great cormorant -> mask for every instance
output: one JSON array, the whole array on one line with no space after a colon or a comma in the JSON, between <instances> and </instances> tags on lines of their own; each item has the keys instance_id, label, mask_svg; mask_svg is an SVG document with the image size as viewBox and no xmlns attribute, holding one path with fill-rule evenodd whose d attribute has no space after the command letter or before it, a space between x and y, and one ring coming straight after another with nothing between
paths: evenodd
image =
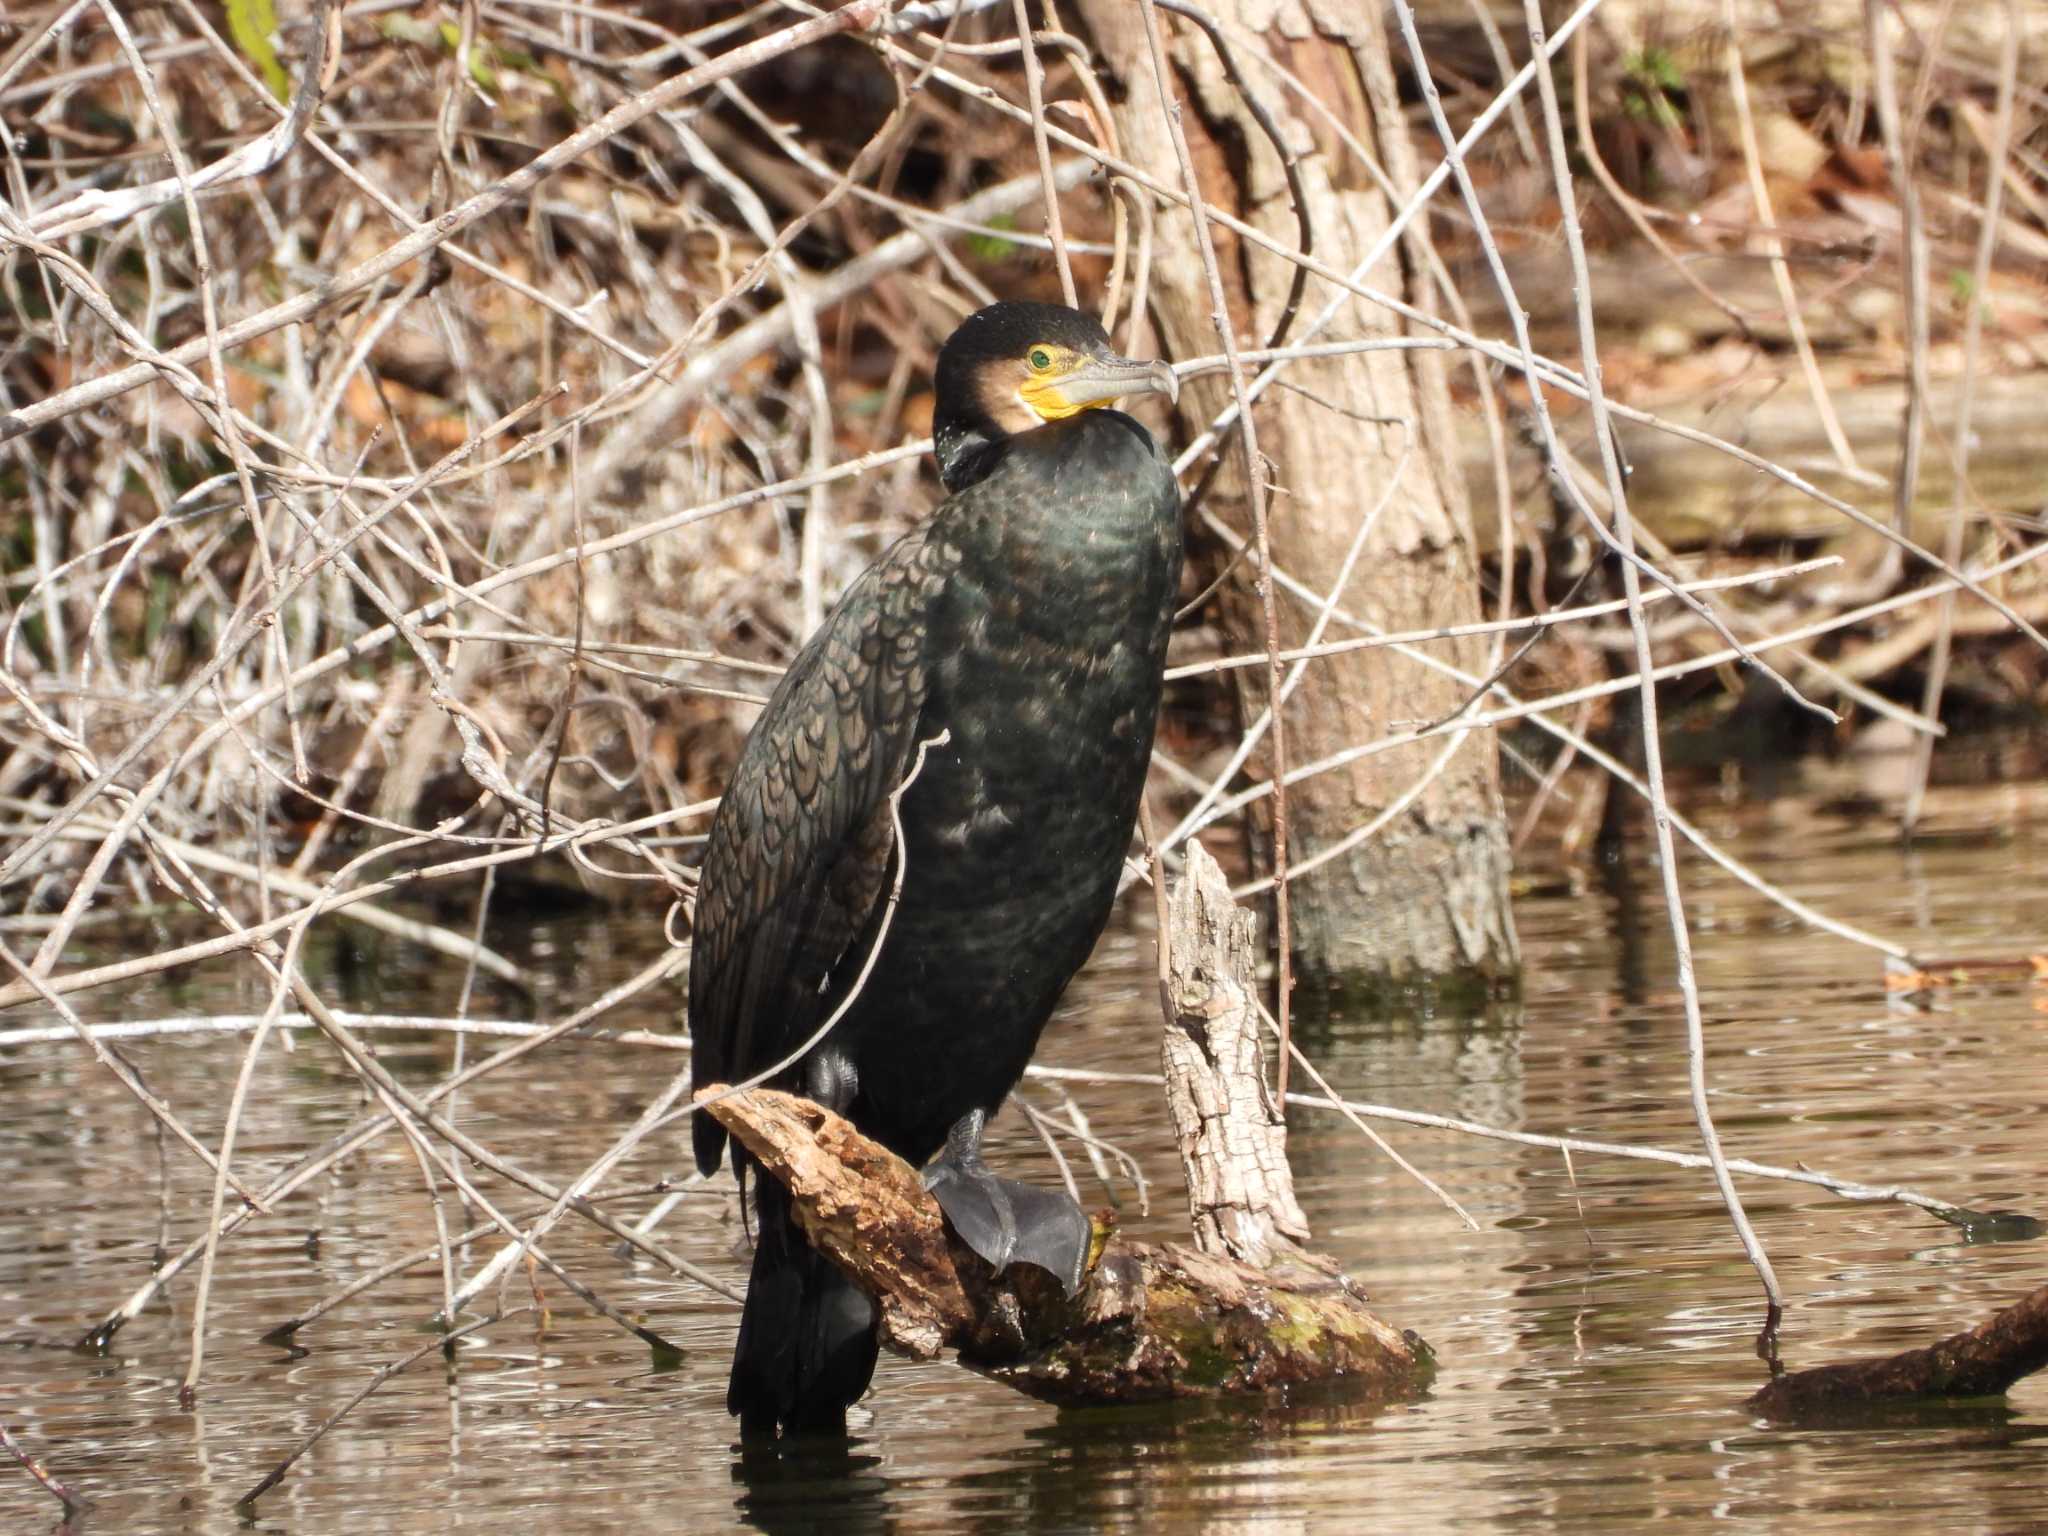
<instances>
[{"instance_id":1,"label":"great cormorant","mask_svg":"<svg viewBox=\"0 0 2048 1536\"><path fill-rule=\"evenodd\" d=\"M1147 773L1181 561L1180 495L1172 472L1146 428L1108 403L1138 392L1178 393L1170 368L1117 356L1097 321L1068 307L1009 301L970 315L940 350L935 381L935 451L949 499L859 576L787 670L750 734L712 824L698 885L689 997L696 1086L751 1077L797 1050L841 1004L870 958L897 866L890 802L926 743L925 761L900 799L904 869L899 901L852 1008L780 1083L805 1091L917 1166L958 1234L993 1265L1032 1261L1079 1285L1090 1225L1069 1197L994 1177L981 1159L982 1128L1021 1077L1055 1004L1107 923ZM756 1248L727 1402L747 1434L836 1429L871 1379L877 1348L873 1303L805 1242L779 1183L755 1177ZM727 1133L700 1112L693 1137L699 1169L716 1168Z\"/></svg>"}]
</instances>

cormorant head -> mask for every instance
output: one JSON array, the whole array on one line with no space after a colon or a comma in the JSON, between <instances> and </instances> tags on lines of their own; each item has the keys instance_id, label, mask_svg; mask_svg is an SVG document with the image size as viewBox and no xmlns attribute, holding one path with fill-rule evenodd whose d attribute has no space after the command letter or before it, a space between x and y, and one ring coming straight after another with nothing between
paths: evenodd
<instances>
[{"instance_id":1,"label":"cormorant head","mask_svg":"<svg viewBox=\"0 0 2048 1536\"><path fill-rule=\"evenodd\" d=\"M1166 363L1133 361L1114 352L1100 322L1086 313L1060 305L1026 302L999 302L964 319L940 351L935 378L934 441L944 483L956 491L980 478L992 464L990 450L1008 437L1136 393L1159 392L1177 400L1177 379Z\"/></svg>"}]
</instances>

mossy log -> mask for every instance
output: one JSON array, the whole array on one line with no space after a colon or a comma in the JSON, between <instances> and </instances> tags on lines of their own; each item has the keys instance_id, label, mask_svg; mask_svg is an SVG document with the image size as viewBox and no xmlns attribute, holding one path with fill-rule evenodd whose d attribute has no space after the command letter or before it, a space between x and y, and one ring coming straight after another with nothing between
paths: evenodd
<instances>
[{"instance_id":1,"label":"mossy log","mask_svg":"<svg viewBox=\"0 0 2048 1536\"><path fill-rule=\"evenodd\" d=\"M1988 1397L2004 1393L2017 1381L2048 1366L2048 1284L1976 1327L1926 1347L1872 1360L1831 1364L1780 1376L1751 1397L1746 1406L1765 1417L1784 1420L1812 1419L1918 1399Z\"/></svg>"},{"instance_id":2,"label":"mossy log","mask_svg":"<svg viewBox=\"0 0 2048 1536\"><path fill-rule=\"evenodd\" d=\"M952 1347L967 1366L1064 1407L1154 1401L1343 1381L1365 1396L1393 1399L1416 1395L1433 1373L1428 1346L1371 1313L1359 1288L1316 1259L1293 1257L1266 1271L1228 1257L1128 1239L1099 1217L1085 1283L1071 1299L1052 1276L1023 1264L998 1275L954 1238L915 1170L828 1110L793 1095L757 1088L711 1102L707 1108L791 1196L808 1238L877 1300L884 1344L913 1359L930 1359Z\"/></svg>"}]
</instances>

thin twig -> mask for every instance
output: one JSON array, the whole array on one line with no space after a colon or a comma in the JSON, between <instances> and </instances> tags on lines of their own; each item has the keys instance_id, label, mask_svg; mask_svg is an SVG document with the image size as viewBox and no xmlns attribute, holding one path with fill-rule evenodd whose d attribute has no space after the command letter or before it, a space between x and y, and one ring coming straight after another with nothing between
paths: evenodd
<instances>
[{"instance_id":1,"label":"thin twig","mask_svg":"<svg viewBox=\"0 0 2048 1536\"><path fill-rule=\"evenodd\" d=\"M1723 59L1761 241L1777 288L1788 330L1822 428L1841 470L1852 477L1870 479L1856 460L1823 381L1801 311L1778 230L1755 131L1742 56L1743 31L1736 21L1731 0L1723 0Z\"/></svg>"},{"instance_id":2,"label":"thin twig","mask_svg":"<svg viewBox=\"0 0 2048 1536\"><path fill-rule=\"evenodd\" d=\"M75 1520L88 1513L89 1507L84 1499L50 1472L40 1459L24 1448L4 1423L0 1423L0 1446L7 1450L36 1482L61 1502L67 1521Z\"/></svg>"},{"instance_id":3,"label":"thin twig","mask_svg":"<svg viewBox=\"0 0 2048 1536\"><path fill-rule=\"evenodd\" d=\"M950 741L950 731L942 731L918 742L909 770L887 799L894 840L893 879L862 966L840 1002L810 1036L781 1059L742 1080L678 1105L691 1086L691 1068L678 1072L621 1137L560 1192L553 1207L484 1265L454 1298L457 1306L465 1305L508 1270L513 1262L569 1211L643 1140L735 1094L769 1082L801 1061L830 1034L858 1000L887 939L900 898L908 861L900 814L900 800L921 774L928 751Z\"/></svg>"},{"instance_id":4,"label":"thin twig","mask_svg":"<svg viewBox=\"0 0 2048 1536\"><path fill-rule=\"evenodd\" d=\"M1027 98L1033 126L1033 141L1038 160L1048 236L1052 243L1055 266L1064 303L1070 308L1078 308L1079 302L1067 249L1044 113L1042 67L1032 35L1028 0L1014 0L1013 8L1027 89Z\"/></svg>"},{"instance_id":5,"label":"thin twig","mask_svg":"<svg viewBox=\"0 0 2048 1536\"><path fill-rule=\"evenodd\" d=\"M1732 1224L1764 1290L1769 1310L1761 1341L1774 1355L1776 1326L1784 1304L1774 1271L1748 1220L1726 1164L1708 1101L1703 1022L1665 789L1652 652L1642 607L1640 578L1632 561L1624 561L1622 571L1640 678L1641 741L1667 911L1674 940L1677 978L1684 1004L1689 1075L1695 1122ZM1538 85L1549 151L1574 278L1583 368L1607 485L1615 534L1625 552L1633 552L1633 529L1600 379L1591 303L1591 289L1554 82L1548 70L1539 72ZM1531 45L1543 51L1543 20L1538 0L1524 0ZM1412 28L1412 16L1403 4L1404 26Z\"/></svg>"},{"instance_id":6,"label":"thin twig","mask_svg":"<svg viewBox=\"0 0 2048 1536\"><path fill-rule=\"evenodd\" d=\"M1406 1174L1421 1185L1459 1218L1469 1231L1478 1231L1481 1227L1464 1206L1381 1137L1352 1106L1340 1097L1306 1054L1290 1041L1289 1048L1309 1079L1324 1095L1318 1106L1330 1108L1342 1114L1384 1155ZM1261 1004L1261 1017L1278 1035L1277 1022ZM1288 1095L1286 1102L1292 1104L1311 1097L1307 1095Z\"/></svg>"},{"instance_id":7,"label":"thin twig","mask_svg":"<svg viewBox=\"0 0 2048 1536\"><path fill-rule=\"evenodd\" d=\"M172 362L189 363L208 354L210 341L229 348L305 319L421 257L539 183L545 177L650 116L722 80L830 36L871 26L888 9L888 0L849 0L837 8L736 48L626 99L597 119L368 260L297 297L283 301L222 330L216 338L201 337L166 354ZM143 384L155 375L154 367L139 364L72 387L19 410L0 413L0 441L6 441L81 410L90 409Z\"/></svg>"},{"instance_id":8,"label":"thin twig","mask_svg":"<svg viewBox=\"0 0 2048 1536\"><path fill-rule=\"evenodd\" d=\"M255 1502L281 1482L292 1466L339 1423L344 1417L391 1379L433 1352L446 1350L461 1339L506 1320L535 1312L535 1306L524 1305L490 1313L438 1336L405 1355L380 1367L358 1391L326 1418L257 1483L236 1501L236 1508L253 1518Z\"/></svg>"},{"instance_id":9,"label":"thin twig","mask_svg":"<svg viewBox=\"0 0 2048 1536\"><path fill-rule=\"evenodd\" d=\"M1713 1163L1705 1154L1508 1129L1451 1117L1346 1099L1337 1103L1316 1094L1290 1093L1288 1106L1340 1113L1580 1155L1655 1162L1690 1169L1711 1169ZM1738 1158L1726 1160L1728 1169L1747 1177L1819 1187L1854 1203L1903 1203L1954 1225L1969 1225L1979 1214L1966 1207L1902 1185L1875 1185L1807 1168L1787 1168ZM1033 1066L1026 1076L1053 1082L1163 1086L1164 1078L1157 1074Z\"/></svg>"},{"instance_id":10,"label":"thin twig","mask_svg":"<svg viewBox=\"0 0 2048 1536\"><path fill-rule=\"evenodd\" d=\"M1274 784L1271 836L1275 894L1275 949L1277 965L1277 1012L1282 1050L1277 1069L1277 1091L1284 1096L1288 1074L1292 973L1290 901L1286 877L1289 856L1285 785L1287 760L1279 655L1280 645L1265 485L1266 475L1232 320L1208 223L1208 215L1182 121L1182 109L1172 85L1154 0L1139 0L1158 95L1173 140L1210 296L1213 322L1224 345L1238 416L1245 486L1259 559L1256 592L1261 605L1267 659L1266 696L1269 702L1271 779Z\"/></svg>"}]
</instances>

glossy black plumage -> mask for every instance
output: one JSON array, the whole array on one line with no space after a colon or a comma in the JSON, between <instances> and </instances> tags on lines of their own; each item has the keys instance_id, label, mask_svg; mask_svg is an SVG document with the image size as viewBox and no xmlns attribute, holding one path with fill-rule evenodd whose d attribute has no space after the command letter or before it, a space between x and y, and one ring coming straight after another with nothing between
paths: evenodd
<instances>
[{"instance_id":1,"label":"glossy black plumage","mask_svg":"<svg viewBox=\"0 0 2048 1536\"><path fill-rule=\"evenodd\" d=\"M924 743L945 734L900 802L906 866L900 901L867 981L847 1015L784 1081L829 1103L914 1164L931 1158L976 1110L992 1116L1026 1066L1062 990L1087 957L1108 918L1150 757L1181 550L1178 487L1148 431L1124 413L1094 407L1022 432L1005 429L1009 384L1041 342L1099 360L1099 391L1137 367L1114 357L1092 319L1054 306L1003 305L968 320L941 354L936 439L951 498L856 580L789 669L753 730L713 823L700 878L690 988L695 1082L735 1081L769 1067L799 1047L837 1007L870 954L894 867L888 802ZM830 1427L865 1387L875 1354L868 1304L805 1248L775 1192L759 1191L760 1237L728 1404L749 1429ZM693 1121L699 1167L715 1168L725 1137L703 1114Z\"/></svg>"}]
</instances>

